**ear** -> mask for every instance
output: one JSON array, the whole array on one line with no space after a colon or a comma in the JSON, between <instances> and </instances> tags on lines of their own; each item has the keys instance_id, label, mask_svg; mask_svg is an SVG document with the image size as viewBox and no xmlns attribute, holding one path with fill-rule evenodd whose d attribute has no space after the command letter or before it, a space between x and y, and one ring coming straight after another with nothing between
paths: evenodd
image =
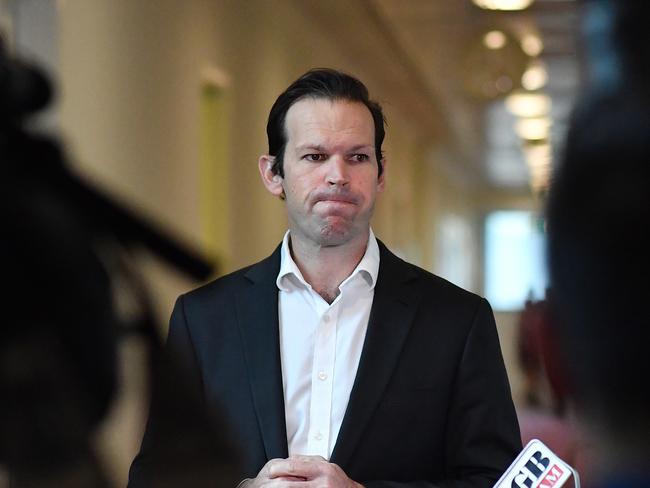
<instances>
[{"instance_id":1,"label":"ear","mask_svg":"<svg viewBox=\"0 0 650 488\"><path fill-rule=\"evenodd\" d=\"M377 193L380 193L384 191L385 187L386 163L387 162L385 158L382 158L379 162L382 168L382 172L380 176L378 177L377 186Z\"/></svg>"},{"instance_id":2,"label":"ear","mask_svg":"<svg viewBox=\"0 0 650 488\"><path fill-rule=\"evenodd\" d=\"M263 155L259 158L258 165L262 180L267 190L274 195L280 197L283 193L283 178L279 175L273 173L272 168L275 158L274 156L267 155Z\"/></svg>"}]
</instances>

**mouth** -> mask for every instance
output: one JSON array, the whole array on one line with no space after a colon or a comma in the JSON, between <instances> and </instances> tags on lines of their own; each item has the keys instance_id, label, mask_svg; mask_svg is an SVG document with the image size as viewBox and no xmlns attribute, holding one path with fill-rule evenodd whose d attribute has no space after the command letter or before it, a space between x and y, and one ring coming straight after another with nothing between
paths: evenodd
<instances>
[{"instance_id":1,"label":"mouth","mask_svg":"<svg viewBox=\"0 0 650 488\"><path fill-rule=\"evenodd\" d=\"M338 205L355 205L359 202L353 195L347 194L326 193L322 193L315 196L315 203L322 203Z\"/></svg>"},{"instance_id":2,"label":"mouth","mask_svg":"<svg viewBox=\"0 0 650 488\"><path fill-rule=\"evenodd\" d=\"M322 198L317 200L317 203L325 203L344 204L352 205L356 203L350 199L332 197L328 197L326 198Z\"/></svg>"},{"instance_id":3,"label":"mouth","mask_svg":"<svg viewBox=\"0 0 650 488\"><path fill-rule=\"evenodd\" d=\"M356 211L356 203L349 198L331 197L324 197L317 200L314 205L314 212L322 218L330 219L328 218L342 218L349 219Z\"/></svg>"}]
</instances>

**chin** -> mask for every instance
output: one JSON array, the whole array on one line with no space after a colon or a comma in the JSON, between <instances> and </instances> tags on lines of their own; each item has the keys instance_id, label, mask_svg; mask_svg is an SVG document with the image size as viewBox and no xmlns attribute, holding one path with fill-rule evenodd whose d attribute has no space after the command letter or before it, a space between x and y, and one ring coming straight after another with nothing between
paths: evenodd
<instances>
[{"instance_id":1,"label":"chin","mask_svg":"<svg viewBox=\"0 0 650 488\"><path fill-rule=\"evenodd\" d=\"M348 242L357 234L349 224L333 223L326 223L320 228L319 243L323 246L337 246Z\"/></svg>"}]
</instances>

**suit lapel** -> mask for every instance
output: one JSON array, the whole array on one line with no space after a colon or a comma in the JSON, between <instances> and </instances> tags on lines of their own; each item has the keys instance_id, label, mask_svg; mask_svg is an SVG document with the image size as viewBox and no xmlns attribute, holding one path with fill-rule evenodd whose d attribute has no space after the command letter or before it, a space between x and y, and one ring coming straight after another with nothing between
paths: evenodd
<instances>
[{"instance_id":1,"label":"suit lapel","mask_svg":"<svg viewBox=\"0 0 650 488\"><path fill-rule=\"evenodd\" d=\"M357 373L341 428L331 457L331 461L345 468L350 459L363 432L381 398L399 358L405 340L411 327L416 311L416 303L419 297L407 283L417 278L412 268L388 251L380 241L380 268L367 331Z\"/></svg>"},{"instance_id":2,"label":"suit lapel","mask_svg":"<svg viewBox=\"0 0 650 488\"><path fill-rule=\"evenodd\" d=\"M288 454L280 352L278 317L278 294L275 281L279 270L280 253L279 246L269 258L251 267L245 276L249 283L242 293L237 295L237 316L243 343L253 401L266 453L268 459L279 458L286 458Z\"/></svg>"}]
</instances>

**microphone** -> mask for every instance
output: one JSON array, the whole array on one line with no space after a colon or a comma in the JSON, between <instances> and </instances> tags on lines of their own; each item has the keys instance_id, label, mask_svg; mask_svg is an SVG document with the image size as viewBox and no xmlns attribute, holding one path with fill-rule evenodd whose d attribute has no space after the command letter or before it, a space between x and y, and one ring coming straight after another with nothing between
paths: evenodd
<instances>
[{"instance_id":1,"label":"microphone","mask_svg":"<svg viewBox=\"0 0 650 488\"><path fill-rule=\"evenodd\" d=\"M558 488L564 485L569 478L573 478L574 488L580 488L579 476L577 471L560 458L541 441L533 438L525 447L496 483L493 488Z\"/></svg>"}]
</instances>

